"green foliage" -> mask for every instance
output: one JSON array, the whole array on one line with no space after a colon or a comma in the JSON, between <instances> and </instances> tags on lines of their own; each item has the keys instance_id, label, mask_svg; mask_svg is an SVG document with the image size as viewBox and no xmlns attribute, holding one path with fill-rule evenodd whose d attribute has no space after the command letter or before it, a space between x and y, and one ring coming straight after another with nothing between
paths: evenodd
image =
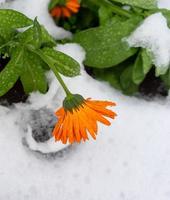
<instances>
[{"instance_id":1,"label":"green foliage","mask_svg":"<svg viewBox=\"0 0 170 200\"><path fill-rule=\"evenodd\" d=\"M142 82L144 79L146 75L150 70L152 66L152 61L150 56L148 52L147 54L147 50L143 49L139 52L139 53L134 65L133 70L133 82L138 85L138 84L142 83Z\"/></svg>"},{"instance_id":2,"label":"green foliage","mask_svg":"<svg viewBox=\"0 0 170 200\"><path fill-rule=\"evenodd\" d=\"M123 92L128 95L131 95L137 92L138 91L138 87L133 81L133 77L132 79L133 73L133 65L129 65L122 73L120 77L120 81L122 88Z\"/></svg>"},{"instance_id":3,"label":"green foliage","mask_svg":"<svg viewBox=\"0 0 170 200\"><path fill-rule=\"evenodd\" d=\"M43 68L42 69L43 64L42 62L37 55L29 51L25 50L24 55L24 61L23 66L22 73L20 77L22 83L24 88L24 90L26 93L30 93L30 92L38 90L39 91L43 93L45 93L47 90L47 81L44 72L45 72Z\"/></svg>"},{"instance_id":4,"label":"green foliage","mask_svg":"<svg viewBox=\"0 0 170 200\"><path fill-rule=\"evenodd\" d=\"M54 67L57 71L65 76L72 77L79 75L80 75L80 68L79 63L75 61L75 60L63 53L55 50L53 49L48 48L44 48L41 52L40 56L41 56L44 61L52 67Z\"/></svg>"},{"instance_id":5,"label":"green foliage","mask_svg":"<svg viewBox=\"0 0 170 200\"><path fill-rule=\"evenodd\" d=\"M8 9L0 9L0 28L3 29L14 29L26 27L32 25L32 20L27 17L21 13L19 13L19 12Z\"/></svg>"},{"instance_id":6,"label":"green foliage","mask_svg":"<svg viewBox=\"0 0 170 200\"><path fill-rule=\"evenodd\" d=\"M161 78L165 84L168 89L170 89L170 69L168 69L167 73L161 76Z\"/></svg>"},{"instance_id":7,"label":"green foliage","mask_svg":"<svg viewBox=\"0 0 170 200\"><path fill-rule=\"evenodd\" d=\"M95 28L89 29L78 33L74 35L73 41L79 43L86 51L86 58L85 63L87 66L99 68L106 68L114 66L122 62L131 56L135 54L137 50L134 48L129 48L127 44L123 41L123 37L124 38L130 34L141 21L143 19L140 17L133 17L127 20L122 21L119 17L115 17L111 22L106 24L106 25Z\"/></svg>"},{"instance_id":8,"label":"green foliage","mask_svg":"<svg viewBox=\"0 0 170 200\"><path fill-rule=\"evenodd\" d=\"M114 67L106 69L94 69L93 72L96 78L97 78L100 80L104 80L110 83L110 85L119 90L122 90L123 93L127 95L131 95L137 92L138 90L138 84L135 84L134 80L133 82L133 70L134 68L133 63L129 63L129 61L120 64Z\"/></svg>"},{"instance_id":9,"label":"green foliage","mask_svg":"<svg viewBox=\"0 0 170 200\"><path fill-rule=\"evenodd\" d=\"M107 23L107 21L108 21L112 18L113 14L112 16L112 10L106 6L102 5L102 7L101 5L98 12L99 12L100 25L103 25Z\"/></svg>"},{"instance_id":10,"label":"green foliage","mask_svg":"<svg viewBox=\"0 0 170 200\"><path fill-rule=\"evenodd\" d=\"M157 0L97 0L88 0L89 5L96 5L93 8L94 12L98 12L98 16L99 24L97 27L78 32L73 36L73 41L78 43L85 49L86 53L86 59L84 63L87 67L94 68L90 70L92 70L96 78L107 81L115 88L121 90L126 94L131 95L137 92L145 79L147 75L151 70L152 67L155 67L155 78L160 76L167 86L170 87L170 78L169 66L154 66L153 61L153 55L149 50L137 48L130 48L126 42L126 38L141 24L143 20L150 15L155 13L160 12L166 17L169 28L170 26L170 11L165 9L157 9ZM127 10L123 6L122 8L123 4L129 6Z\"/></svg>"},{"instance_id":11,"label":"green foliage","mask_svg":"<svg viewBox=\"0 0 170 200\"><path fill-rule=\"evenodd\" d=\"M42 32L41 25L38 23L37 18L35 18L33 26L33 38L34 44L37 48L37 49L41 47L42 43Z\"/></svg>"},{"instance_id":12,"label":"green foliage","mask_svg":"<svg viewBox=\"0 0 170 200\"><path fill-rule=\"evenodd\" d=\"M110 83L110 85L119 90L123 90L122 89L120 81L120 75L121 75L123 71L126 67L127 64L125 63L121 63L121 64L111 68L105 69L99 69L95 68L94 67L93 72L96 78L98 78L100 80L104 80Z\"/></svg>"},{"instance_id":13,"label":"green foliage","mask_svg":"<svg viewBox=\"0 0 170 200\"><path fill-rule=\"evenodd\" d=\"M153 9L157 7L157 0L110 0L113 2L118 2L122 4L134 6L139 7L145 9Z\"/></svg>"},{"instance_id":14,"label":"green foliage","mask_svg":"<svg viewBox=\"0 0 170 200\"><path fill-rule=\"evenodd\" d=\"M11 56L11 59L4 69L2 71L0 74L0 96L4 95L9 90L11 89L19 77L22 71L24 56L24 52L22 47L20 50L19 46L17 49L16 47L14 51L13 49Z\"/></svg>"},{"instance_id":15,"label":"green foliage","mask_svg":"<svg viewBox=\"0 0 170 200\"><path fill-rule=\"evenodd\" d=\"M0 25L0 44L0 50L1 56L7 55L10 57L10 61L0 73L0 96L2 96L12 88L18 79L20 79L22 83L25 92L28 93L35 91L39 91L43 93L47 91L48 86L45 74L46 70L51 68L55 73L61 73L64 75L72 77L78 75L80 72L80 66L75 60L68 56L60 52L53 49L56 44L55 40L49 34L45 28L38 23L37 18L33 21L28 18L24 15L16 11L12 10L6 10L0 9L0 18L2 23ZM20 32L17 31L18 28L22 28L24 27L28 27L26 31ZM45 62L47 57L50 62Z\"/></svg>"}]
</instances>

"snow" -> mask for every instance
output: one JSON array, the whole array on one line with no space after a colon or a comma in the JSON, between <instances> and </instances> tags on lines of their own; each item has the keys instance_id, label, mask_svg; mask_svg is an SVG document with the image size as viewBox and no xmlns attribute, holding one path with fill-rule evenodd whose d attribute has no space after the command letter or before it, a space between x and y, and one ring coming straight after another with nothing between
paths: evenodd
<instances>
[{"instance_id":1,"label":"snow","mask_svg":"<svg viewBox=\"0 0 170 200\"><path fill-rule=\"evenodd\" d=\"M160 99L155 99L152 101L148 101L134 97L127 97L112 88L106 83L95 80L86 73L83 68L82 61L84 60L85 54L81 47L75 44L66 44L64 45L59 45L57 49L70 55L80 62L82 67L81 71L81 75L73 79L65 78L64 79L71 90L75 93L80 93L85 97L91 97L94 99L105 99L117 102L115 109L118 114L117 118L109 128L99 124L99 134L96 141L91 140L85 143L74 145L62 153L49 155L47 156L30 150L24 145L22 139L28 132L23 131L21 124L27 128L28 123L25 119L31 110L37 110L45 107L52 110L57 109L61 104L64 94L54 77L52 73L47 74L50 86L48 93L44 95L37 93L32 94L27 104L18 104L14 107L8 108L1 106L0 111L0 199L5 200L83 200L170 200L170 131L169 127L170 115L170 97L164 100ZM28 143L37 151L45 150L47 146L54 151L54 143L46 145L46 147L35 147L33 142ZM30 0L30 4L25 0L25 5L29 6L31 11L34 6L33 1Z\"/></svg>"},{"instance_id":2,"label":"snow","mask_svg":"<svg viewBox=\"0 0 170 200\"><path fill-rule=\"evenodd\" d=\"M163 74L166 72L170 64L170 30L168 27L166 18L161 14L163 13L155 13L146 18L144 21L127 39L128 44L132 47L140 47L145 48L152 52L153 56L153 62L157 68L157 73L158 75Z\"/></svg>"},{"instance_id":3,"label":"snow","mask_svg":"<svg viewBox=\"0 0 170 200\"><path fill-rule=\"evenodd\" d=\"M0 4L6 3L5 2L5 0L0 0Z\"/></svg>"},{"instance_id":4,"label":"snow","mask_svg":"<svg viewBox=\"0 0 170 200\"><path fill-rule=\"evenodd\" d=\"M170 1L168 0L158 0L158 8L161 8L170 9Z\"/></svg>"},{"instance_id":5,"label":"snow","mask_svg":"<svg viewBox=\"0 0 170 200\"><path fill-rule=\"evenodd\" d=\"M0 109L0 151L2 152L0 158L0 199L23 200L21 199L38 200L65 200L69 199L73 200L110 200L114 199L121 200L123 199L128 200L148 200L152 199L157 200L169 200L170 196L170 172L169 167L170 163L169 126L170 115L169 111L170 107L169 98L167 100L147 101L133 97L124 96L105 83L99 82L88 76L82 67L82 74L74 79L65 78L65 80L74 93L80 93L86 97L92 97L95 99L105 99L117 102L116 112L118 113L118 118L114 121L112 126L108 128L102 125L99 126L100 130L96 141L91 141L78 145L74 145L63 154L46 158L40 154L30 151L22 145L23 132L16 123L18 117L15 109L8 110L4 108ZM64 45L60 45L58 49L73 56L80 62L83 57L82 49L79 49L80 55L77 51L79 47L74 44L68 44ZM56 101L52 100L53 108L55 103L57 109L58 104L64 97L63 93L57 91L56 96ZM32 95L29 101L35 102L35 95L38 102L42 101L42 96L36 93ZM50 92L44 96L48 99ZM21 104L16 107L22 107Z\"/></svg>"}]
</instances>

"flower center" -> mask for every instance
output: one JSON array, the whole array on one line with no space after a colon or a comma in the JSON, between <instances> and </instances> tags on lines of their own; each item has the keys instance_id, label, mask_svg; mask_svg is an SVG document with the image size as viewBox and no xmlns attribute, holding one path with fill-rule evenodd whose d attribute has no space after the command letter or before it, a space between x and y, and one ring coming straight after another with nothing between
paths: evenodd
<instances>
[{"instance_id":1,"label":"flower center","mask_svg":"<svg viewBox=\"0 0 170 200\"><path fill-rule=\"evenodd\" d=\"M71 95L67 95L67 96L63 102L63 106L65 110L66 111L70 111L71 113L73 109L78 109L79 106L83 104L85 100L81 95L77 94L69 94Z\"/></svg>"}]
</instances>

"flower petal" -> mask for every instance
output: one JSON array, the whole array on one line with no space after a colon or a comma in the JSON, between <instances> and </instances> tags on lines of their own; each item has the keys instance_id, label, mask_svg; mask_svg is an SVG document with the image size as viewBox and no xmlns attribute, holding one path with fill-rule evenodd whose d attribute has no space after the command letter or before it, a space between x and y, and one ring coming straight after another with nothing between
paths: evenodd
<instances>
[{"instance_id":1,"label":"flower petal","mask_svg":"<svg viewBox=\"0 0 170 200\"><path fill-rule=\"evenodd\" d=\"M69 9L65 7L60 8L62 9L62 16L64 17L68 17L68 19L71 15L71 13Z\"/></svg>"}]
</instances>

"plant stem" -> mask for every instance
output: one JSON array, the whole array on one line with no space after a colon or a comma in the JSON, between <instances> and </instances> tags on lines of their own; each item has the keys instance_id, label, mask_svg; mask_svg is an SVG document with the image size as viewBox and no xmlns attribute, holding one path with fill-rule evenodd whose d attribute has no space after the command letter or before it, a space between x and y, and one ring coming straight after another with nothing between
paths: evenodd
<instances>
[{"instance_id":1,"label":"plant stem","mask_svg":"<svg viewBox=\"0 0 170 200\"><path fill-rule=\"evenodd\" d=\"M55 68L56 67L53 68L52 66L51 68L55 75L57 79L63 88L67 96L69 96L73 93L71 93L66 85L58 72Z\"/></svg>"},{"instance_id":2,"label":"plant stem","mask_svg":"<svg viewBox=\"0 0 170 200\"><path fill-rule=\"evenodd\" d=\"M110 2L106 0L107 1L104 1L106 5L107 3L107 7L108 5L112 11L116 14L121 15L119 16L124 16L130 18L131 17L131 13L129 11L125 10L118 6L113 4ZM115 1L113 0L112 0L113 2Z\"/></svg>"},{"instance_id":3,"label":"plant stem","mask_svg":"<svg viewBox=\"0 0 170 200\"><path fill-rule=\"evenodd\" d=\"M49 57L44 55L41 50L37 50L39 51L32 49L31 45L29 48L29 50L33 52L39 56L40 56L40 57L49 67L53 72L55 75L59 83L60 83L66 94L66 96L68 96L72 95L72 94L67 87L60 75L58 71L51 61Z\"/></svg>"}]
</instances>

